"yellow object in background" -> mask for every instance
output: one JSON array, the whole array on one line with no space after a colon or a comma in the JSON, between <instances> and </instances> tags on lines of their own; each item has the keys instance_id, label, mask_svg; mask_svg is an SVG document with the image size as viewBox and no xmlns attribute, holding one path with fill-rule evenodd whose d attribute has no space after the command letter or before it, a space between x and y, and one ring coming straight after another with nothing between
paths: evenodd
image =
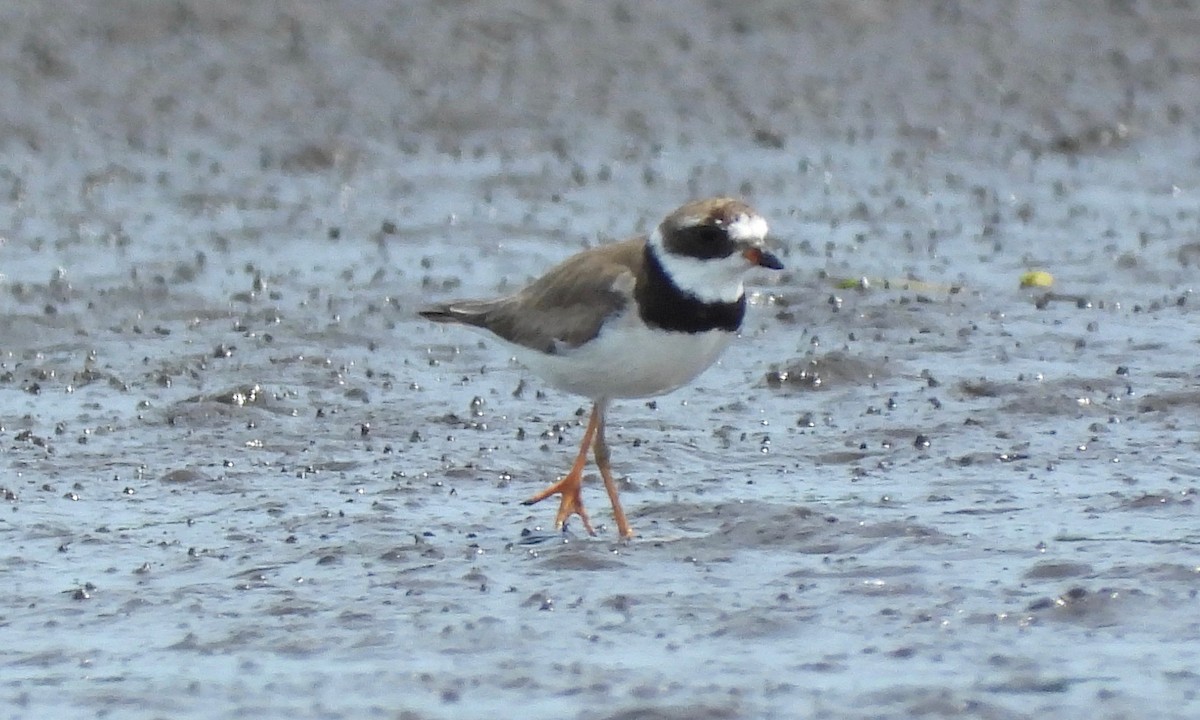
<instances>
[{"instance_id":1,"label":"yellow object in background","mask_svg":"<svg viewBox=\"0 0 1200 720\"><path fill-rule=\"evenodd\" d=\"M1020 288L1039 287L1052 287L1054 279L1051 273L1041 270L1031 270L1021 275L1020 280Z\"/></svg>"}]
</instances>

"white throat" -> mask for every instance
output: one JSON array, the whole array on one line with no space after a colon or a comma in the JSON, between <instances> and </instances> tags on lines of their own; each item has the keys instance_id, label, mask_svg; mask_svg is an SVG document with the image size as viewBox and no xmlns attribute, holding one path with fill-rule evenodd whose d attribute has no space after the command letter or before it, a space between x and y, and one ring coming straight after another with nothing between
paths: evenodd
<instances>
[{"instance_id":1,"label":"white throat","mask_svg":"<svg viewBox=\"0 0 1200 720\"><path fill-rule=\"evenodd\" d=\"M701 259L672 254L664 246L660 230L656 227L649 237L649 247L675 285L703 302L716 303L736 303L744 294L743 276L749 265L739 252L725 258Z\"/></svg>"}]
</instances>

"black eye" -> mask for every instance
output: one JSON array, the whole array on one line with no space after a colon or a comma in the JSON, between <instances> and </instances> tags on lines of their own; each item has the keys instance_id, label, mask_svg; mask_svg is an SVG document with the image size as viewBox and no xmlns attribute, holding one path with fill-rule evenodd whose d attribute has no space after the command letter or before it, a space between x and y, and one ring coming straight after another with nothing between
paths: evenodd
<instances>
[{"instance_id":1,"label":"black eye","mask_svg":"<svg viewBox=\"0 0 1200 720\"><path fill-rule=\"evenodd\" d=\"M679 229L672 235L672 240L668 249L677 254L702 259L713 259L727 257L735 252L735 245L723 228L713 225L702 225Z\"/></svg>"}]
</instances>

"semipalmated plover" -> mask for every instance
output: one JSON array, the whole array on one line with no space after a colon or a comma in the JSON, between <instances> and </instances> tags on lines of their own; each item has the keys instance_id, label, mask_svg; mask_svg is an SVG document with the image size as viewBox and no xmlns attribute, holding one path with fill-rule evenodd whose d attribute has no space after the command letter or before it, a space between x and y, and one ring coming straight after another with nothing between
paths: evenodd
<instances>
[{"instance_id":1,"label":"semipalmated plover","mask_svg":"<svg viewBox=\"0 0 1200 720\"><path fill-rule=\"evenodd\" d=\"M691 381L713 363L739 330L747 307L742 276L752 267L783 269L781 261L764 246L768 223L745 203L728 197L692 201L671 213L650 234L580 252L572 256L517 293L496 299L455 301L420 310L421 316L438 322L462 324L484 329L505 341L520 362L555 388L591 399L594 405L575 460L568 474L524 502L529 505L555 494L562 495L555 526L561 530L572 513L579 516L587 533L595 535L581 498L582 476L590 447L607 491L621 538L633 536L620 503L605 437L605 416L610 399L641 398L669 393Z\"/></svg>"}]
</instances>

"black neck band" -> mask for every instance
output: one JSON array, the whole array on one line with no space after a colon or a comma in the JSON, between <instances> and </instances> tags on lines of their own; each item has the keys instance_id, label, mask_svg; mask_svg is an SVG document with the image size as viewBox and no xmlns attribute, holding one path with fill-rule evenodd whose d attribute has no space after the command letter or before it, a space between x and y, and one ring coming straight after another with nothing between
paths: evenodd
<instances>
[{"instance_id":1,"label":"black neck band","mask_svg":"<svg viewBox=\"0 0 1200 720\"><path fill-rule=\"evenodd\" d=\"M635 289L635 296L639 306L641 319L652 327L674 332L698 333L719 330L734 332L738 330L744 317L746 302L744 292L733 302L706 302L680 289L672 280L664 268L651 245L647 244L645 251L645 276Z\"/></svg>"}]
</instances>

